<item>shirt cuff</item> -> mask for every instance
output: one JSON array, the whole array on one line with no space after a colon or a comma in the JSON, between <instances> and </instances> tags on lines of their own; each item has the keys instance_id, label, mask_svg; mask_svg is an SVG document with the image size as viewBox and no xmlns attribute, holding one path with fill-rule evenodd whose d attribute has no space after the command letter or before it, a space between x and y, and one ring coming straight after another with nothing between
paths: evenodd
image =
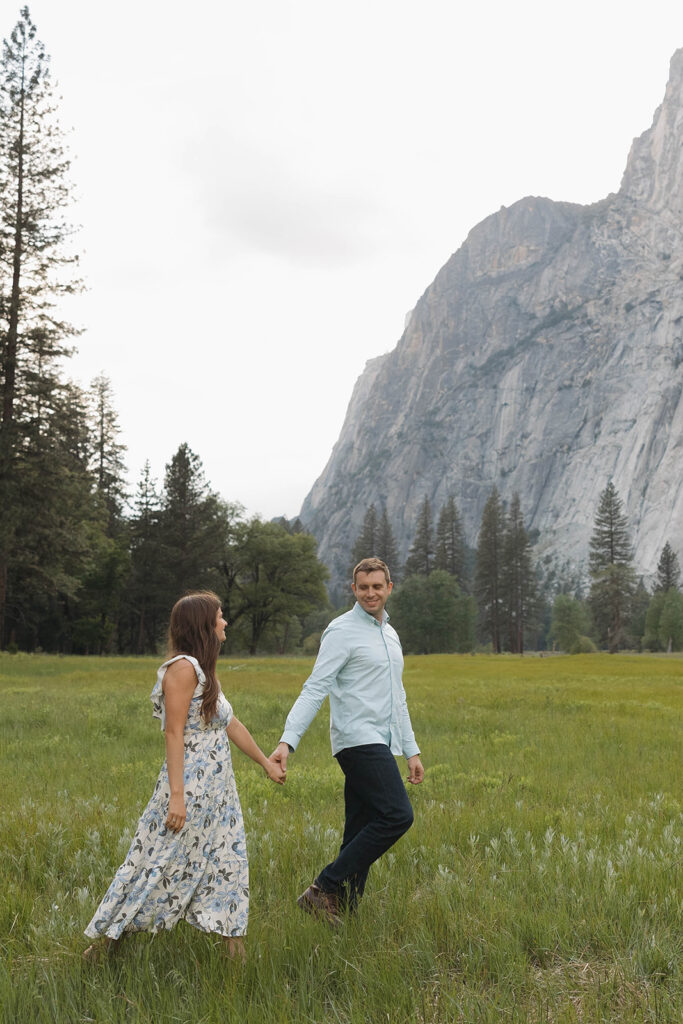
<instances>
[{"instance_id":1,"label":"shirt cuff","mask_svg":"<svg viewBox=\"0 0 683 1024\"><path fill-rule=\"evenodd\" d=\"M295 750L298 744L299 738L293 731L289 730L285 730L279 742L282 743L282 742L287 743L292 753Z\"/></svg>"},{"instance_id":2,"label":"shirt cuff","mask_svg":"<svg viewBox=\"0 0 683 1024\"><path fill-rule=\"evenodd\" d=\"M404 758L408 759L413 756L421 754L419 748L414 741L404 748Z\"/></svg>"}]
</instances>

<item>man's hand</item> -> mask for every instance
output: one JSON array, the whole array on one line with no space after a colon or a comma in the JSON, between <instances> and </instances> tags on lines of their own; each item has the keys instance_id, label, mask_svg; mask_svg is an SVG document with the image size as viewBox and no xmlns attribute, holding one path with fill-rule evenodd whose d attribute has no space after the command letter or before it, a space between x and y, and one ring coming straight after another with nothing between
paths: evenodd
<instances>
[{"instance_id":1,"label":"man's hand","mask_svg":"<svg viewBox=\"0 0 683 1024\"><path fill-rule=\"evenodd\" d=\"M407 762L409 770L408 782L416 785L422 783L424 776L424 768L421 762L419 755L415 755L407 759Z\"/></svg>"},{"instance_id":2,"label":"man's hand","mask_svg":"<svg viewBox=\"0 0 683 1024\"><path fill-rule=\"evenodd\" d=\"M276 748L270 756L270 760L279 763L284 773L286 773L287 767L287 761L290 753L289 746L286 742L280 742Z\"/></svg>"},{"instance_id":3,"label":"man's hand","mask_svg":"<svg viewBox=\"0 0 683 1024\"><path fill-rule=\"evenodd\" d=\"M271 757L267 759L266 765L264 765L264 769L268 777L274 782L280 784L284 784L286 781L286 772L285 768Z\"/></svg>"}]
</instances>

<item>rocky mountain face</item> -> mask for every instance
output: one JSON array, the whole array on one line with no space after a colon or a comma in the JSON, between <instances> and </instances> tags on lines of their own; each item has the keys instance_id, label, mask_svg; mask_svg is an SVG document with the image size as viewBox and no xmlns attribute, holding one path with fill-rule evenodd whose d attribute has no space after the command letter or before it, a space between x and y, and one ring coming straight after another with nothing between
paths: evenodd
<instances>
[{"instance_id":1,"label":"rocky mountain face","mask_svg":"<svg viewBox=\"0 0 683 1024\"><path fill-rule=\"evenodd\" d=\"M300 518L319 540L319 553L338 581L344 574L368 504L386 508L403 558L411 542L420 505L426 494L437 511L452 493L462 514L468 542L474 545L483 507L494 483L506 500L519 491L527 527L538 532L536 554L578 566L585 562L599 493L612 478L629 516L637 570L650 576L666 539L683 556L683 50L674 53L666 94L650 129L634 141L619 192L589 207L529 197L499 211L475 227L418 302L394 351L368 362L355 387L342 431L325 469L304 501Z\"/></svg>"}]
</instances>

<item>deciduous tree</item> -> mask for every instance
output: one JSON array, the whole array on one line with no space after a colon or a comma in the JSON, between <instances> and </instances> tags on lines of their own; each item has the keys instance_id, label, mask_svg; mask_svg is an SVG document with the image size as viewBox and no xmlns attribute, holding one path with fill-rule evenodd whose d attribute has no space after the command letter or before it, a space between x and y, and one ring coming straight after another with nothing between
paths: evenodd
<instances>
[{"instance_id":1,"label":"deciduous tree","mask_svg":"<svg viewBox=\"0 0 683 1024\"><path fill-rule=\"evenodd\" d=\"M404 650L409 653L426 654L444 652L466 652L472 650L475 642L476 618L476 605L473 599L462 594L454 576L443 570L433 570L429 576L420 575L407 577L393 592L389 608L392 623L398 630Z\"/></svg>"},{"instance_id":2,"label":"deciduous tree","mask_svg":"<svg viewBox=\"0 0 683 1024\"><path fill-rule=\"evenodd\" d=\"M239 551L240 567L236 573L231 598L231 616L250 654L254 655L269 633L281 637L280 643L286 646L288 633L292 628L292 617L302 618L318 606L328 604L324 583L327 576L327 569L318 559L315 539L307 533L289 534L280 524L263 522L256 517L247 525Z\"/></svg>"},{"instance_id":3,"label":"deciduous tree","mask_svg":"<svg viewBox=\"0 0 683 1024\"><path fill-rule=\"evenodd\" d=\"M683 596L676 588L672 587L665 594L659 621L659 639L662 647L667 653L683 649Z\"/></svg>"},{"instance_id":4,"label":"deciduous tree","mask_svg":"<svg viewBox=\"0 0 683 1024\"><path fill-rule=\"evenodd\" d=\"M559 649L568 653L572 652L582 637L589 636L591 627L588 610L585 604L568 594L562 592L556 596L553 606L550 630L550 638L557 642Z\"/></svg>"}]
</instances>

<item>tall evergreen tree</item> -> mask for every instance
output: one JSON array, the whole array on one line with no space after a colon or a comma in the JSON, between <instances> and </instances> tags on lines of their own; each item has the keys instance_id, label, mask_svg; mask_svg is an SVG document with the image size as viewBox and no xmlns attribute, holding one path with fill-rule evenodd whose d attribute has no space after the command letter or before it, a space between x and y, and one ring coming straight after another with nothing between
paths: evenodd
<instances>
[{"instance_id":1,"label":"tall evergreen tree","mask_svg":"<svg viewBox=\"0 0 683 1024\"><path fill-rule=\"evenodd\" d=\"M400 569L398 559L398 551L392 529L387 514L386 507L384 507L377 528L376 555L383 560L390 570L393 582L398 582L400 578Z\"/></svg>"},{"instance_id":2,"label":"tall evergreen tree","mask_svg":"<svg viewBox=\"0 0 683 1024\"><path fill-rule=\"evenodd\" d=\"M439 516L436 533L436 547L434 563L434 568L443 570L455 577L460 587L464 589L465 577L465 549L461 519L453 496L449 496L447 502L442 506Z\"/></svg>"},{"instance_id":3,"label":"tall evergreen tree","mask_svg":"<svg viewBox=\"0 0 683 1024\"><path fill-rule=\"evenodd\" d=\"M114 404L111 383L103 373L93 379L90 390L93 433L91 459L98 495L105 505L110 518L110 531L114 534L121 519L126 496L124 452L127 448L119 441L120 431L117 413Z\"/></svg>"},{"instance_id":4,"label":"tall evergreen tree","mask_svg":"<svg viewBox=\"0 0 683 1024\"><path fill-rule=\"evenodd\" d=\"M159 533L162 560L165 570L168 589L166 602L169 609L181 594L189 589L208 588L215 590L220 586L220 566L224 551L230 513L229 506L211 491L205 479L201 459L183 442L166 468Z\"/></svg>"},{"instance_id":5,"label":"tall evergreen tree","mask_svg":"<svg viewBox=\"0 0 683 1024\"><path fill-rule=\"evenodd\" d=\"M415 536L404 569L404 576L429 576L434 566L434 541L431 506L428 497L425 497L419 512Z\"/></svg>"},{"instance_id":6,"label":"tall evergreen tree","mask_svg":"<svg viewBox=\"0 0 683 1024\"><path fill-rule=\"evenodd\" d=\"M88 470L89 428L85 396L75 387L63 386L57 400L50 400L50 415L37 417L27 426L22 443L15 455L18 515L12 529L12 543L7 560L6 637L29 649L38 644L49 650L70 651L72 647L74 622L79 618L77 599L85 576L91 571L105 531L104 517L94 497L92 478Z\"/></svg>"},{"instance_id":7,"label":"tall evergreen tree","mask_svg":"<svg viewBox=\"0 0 683 1024\"><path fill-rule=\"evenodd\" d=\"M161 517L161 500L147 460L144 466L134 499L130 527L131 572L126 593L126 603L128 610L128 633L124 641L127 649L139 654L156 651L170 610L167 604L168 579L162 561L162 553L160 523Z\"/></svg>"},{"instance_id":8,"label":"tall evergreen tree","mask_svg":"<svg viewBox=\"0 0 683 1024\"><path fill-rule=\"evenodd\" d=\"M668 541L664 544L657 567L657 580L655 586L655 592L662 591L667 592L670 588L678 589L680 578L680 568L678 558Z\"/></svg>"},{"instance_id":9,"label":"tall evergreen tree","mask_svg":"<svg viewBox=\"0 0 683 1024\"><path fill-rule=\"evenodd\" d=\"M352 548L349 578L351 577L353 569L362 559L375 556L378 538L378 518L374 502L366 510L361 530Z\"/></svg>"},{"instance_id":10,"label":"tall evergreen tree","mask_svg":"<svg viewBox=\"0 0 683 1024\"><path fill-rule=\"evenodd\" d=\"M538 593L536 578L531 556L531 548L522 515L519 494L515 493L512 498L509 511L504 525L503 546L503 556L500 575L501 589L507 622L508 640L509 650L515 653L523 654L525 643L525 633L531 625L536 612Z\"/></svg>"},{"instance_id":11,"label":"tall evergreen tree","mask_svg":"<svg viewBox=\"0 0 683 1024\"><path fill-rule=\"evenodd\" d=\"M622 507L622 503L611 480L600 496L590 543L589 568L591 583L589 602L601 639L612 653L629 643L630 639L627 629L631 614L631 607L636 584L627 520Z\"/></svg>"},{"instance_id":12,"label":"tall evergreen tree","mask_svg":"<svg viewBox=\"0 0 683 1024\"><path fill-rule=\"evenodd\" d=\"M130 546L129 525L124 516L125 488L123 454L125 447L117 441L120 433L110 382L101 374L92 383L89 396L89 464L94 487L93 500L98 509L103 531L101 536L93 539L91 564L82 579L75 608L75 619L72 629L73 651L99 654L118 650L125 641L122 634L126 633L125 615L121 618L123 595L130 571Z\"/></svg>"},{"instance_id":13,"label":"tall evergreen tree","mask_svg":"<svg viewBox=\"0 0 683 1024\"><path fill-rule=\"evenodd\" d=\"M483 632L490 640L494 653L500 653L502 648L502 635L504 623L502 576L504 534L504 512L498 489L494 486L483 511L478 540L475 575L475 594L479 609L480 621Z\"/></svg>"},{"instance_id":14,"label":"tall evergreen tree","mask_svg":"<svg viewBox=\"0 0 683 1024\"><path fill-rule=\"evenodd\" d=\"M61 132L56 120L48 58L25 6L9 40L4 40L0 68L0 644L3 636L7 601L16 606L17 595L9 592L16 552L28 538L30 528L23 497L29 489L25 460L29 458L34 466L36 429L42 441L52 432L53 459L44 468L59 471L46 490L64 482L64 497L54 494L55 508L60 506L61 521L71 505L74 464L68 462L66 417L75 393L60 383L58 359L67 353L65 342L77 332L55 314L55 305L61 296L78 288L67 268L76 260L64 250L70 231L62 215L68 200L68 166ZM71 567L62 563L57 573L71 579ZM54 577L46 590L55 592ZM76 523L71 533L80 535ZM57 552L51 561L56 568Z\"/></svg>"}]
</instances>

